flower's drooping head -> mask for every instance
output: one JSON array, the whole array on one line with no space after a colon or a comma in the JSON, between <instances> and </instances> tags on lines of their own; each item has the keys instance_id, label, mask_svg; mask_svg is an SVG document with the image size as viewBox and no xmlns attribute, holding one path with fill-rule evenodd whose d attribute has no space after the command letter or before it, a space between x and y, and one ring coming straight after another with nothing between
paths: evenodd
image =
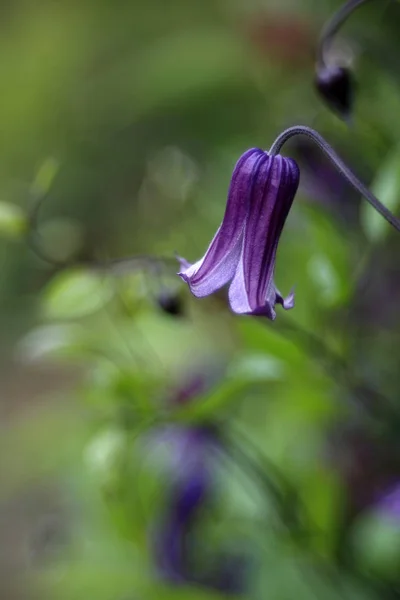
<instances>
[{"instance_id":1,"label":"flower's drooping head","mask_svg":"<svg viewBox=\"0 0 400 600\"><path fill-rule=\"evenodd\" d=\"M299 170L294 160L277 155L271 155L259 149L250 149L240 158L235 167L228 195L227 204L223 221L203 258L192 265L181 258L180 277L187 282L193 294L198 297L208 296L230 281L229 298L230 306L235 313L242 314L264 315L271 319L275 318L275 304L280 303L286 310L294 306L294 293L284 299L275 286L273 279L276 255L279 238L299 184Z\"/></svg>"},{"instance_id":2,"label":"flower's drooping head","mask_svg":"<svg viewBox=\"0 0 400 600\"><path fill-rule=\"evenodd\" d=\"M315 83L317 89L320 95L330 108L334 110L341 118L346 119L350 117L353 105L353 84L350 70L344 67L334 66L322 66L317 73Z\"/></svg>"}]
</instances>

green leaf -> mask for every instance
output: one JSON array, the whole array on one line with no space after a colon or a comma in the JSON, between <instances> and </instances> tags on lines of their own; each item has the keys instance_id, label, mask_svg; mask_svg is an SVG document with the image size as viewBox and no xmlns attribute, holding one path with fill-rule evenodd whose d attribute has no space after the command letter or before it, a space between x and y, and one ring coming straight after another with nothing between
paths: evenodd
<instances>
[{"instance_id":1,"label":"green leaf","mask_svg":"<svg viewBox=\"0 0 400 600\"><path fill-rule=\"evenodd\" d=\"M77 324L71 323L65 324L54 324L42 326L32 330L22 339L18 346L18 356L25 362L30 363L57 357L64 357L69 355L76 356L82 345L82 332Z\"/></svg>"},{"instance_id":2,"label":"green leaf","mask_svg":"<svg viewBox=\"0 0 400 600\"><path fill-rule=\"evenodd\" d=\"M80 268L75 268L61 273L54 278L45 291L44 300L44 312L47 317L53 319L70 319L82 317L95 312L105 306L112 297L114 291L111 281L102 274Z\"/></svg>"},{"instance_id":3,"label":"green leaf","mask_svg":"<svg viewBox=\"0 0 400 600\"><path fill-rule=\"evenodd\" d=\"M400 529L399 525L394 519L387 516L378 514L372 511L366 515L359 518L354 529L354 538L353 542L359 563L365 568L380 576L391 577L396 577L398 573L398 567L400 559Z\"/></svg>"},{"instance_id":4,"label":"green leaf","mask_svg":"<svg viewBox=\"0 0 400 600\"><path fill-rule=\"evenodd\" d=\"M309 242L310 254L307 263L307 269L309 278L315 288L316 298L318 304L331 307L347 301L350 293L349 248L341 233L332 221L328 215L313 207L303 207L303 213L308 216Z\"/></svg>"},{"instance_id":5,"label":"green leaf","mask_svg":"<svg viewBox=\"0 0 400 600\"><path fill-rule=\"evenodd\" d=\"M310 259L308 265L308 269L310 277L316 285L320 291L320 298L327 306L334 304L340 296L341 291L341 287L337 271L329 258L325 254L319 253L321 254L314 254Z\"/></svg>"},{"instance_id":6,"label":"green leaf","mask_svg":"<svg viewBox=\"0 0 400 600\"><path fill-rule=\"evenodd\" d=\"M258 320L242 319L237 324L242 340L249 352L258 355L264 353L269 357L274 357L282 365L289 364L291 372L297 367L303 374L307 361L307 357L299 348L298 344L277 330L270 326L263 326Z\"/></svg>"},{"instance_id":7,"label":"green leaf","mask_svg":"<svg viewBox=\"0 0 400 600\"><path fill-rule=\"evenodd\" d=\"M281 380L285 374L285 363L270 355L259 353L247 353L237 357L230 366L228 373L228 377L237 380L242 380L251 382L275 380Z\"/></svg>"},{"instance_id":8,"label":"green leaf","mask_svg":"<svg viewBox=\"0 0 400 600\"><path fill-rule=\"evenodd\" d=\"M242 399L244 392L259 382L278 381L285 376L285 363L271 356L255 352L238 356L232 363L223 382L207 393L197 398L175 411L173 417L178 420L189 421L203 420L217 414Z\"/></svg>"},{"instance_id":9,"label":"green leaf","mask_svg":"<svg viewBox=\"0 0 400 600\"><path fill-rule=\"evenodd\" d=\"M372 190L377 197L387 208L393 212L399 207L400 195L400 148L396 148L396 150L389 154L379 170L371 187ZM360 217L363 228L370 241L376 243L383 241L391 227L386 221L371 205L364 201L361 207Z\"/></svg>"},{"instance_id":10,"label":"green leaf","mask_svg":"<svg viewBox=\"0 0 400 600\"><path fill-rule=\"evenodd\" d=\"M207 394L199 397L175 411L171 412L172 420L187 422L196 422L206 420L217 415L222 411L236 402L241 401L245 390L249 387L250 383L244 380L233 380L227 379L220 385L215 388Z\"/></svg>"},{"instance_id":11,"label":"green leaf","mask_svg":"<svg viewBox=\"0 0 400 600\"><path fill-rule=\"evenodd\" d=\"M116 468L123 458L126 443L124 433L116 428L109 428L97 434L89 443L85 449L84 454L85 461L90 471L97 476L98 480L104 483L109 482L113 476Z\"/></svg>"},{"instance_id":12,"label":"green leaf","mask_svg":"<svg viewBox=\"0 0 400 600\"><path fill-rule=\"evenodd\" d=\"M32 185L32 190L34 194L39 195L43 195L48 192L59 169L59 165L58 161L53 158L49 157L43 162L38 171Z\"/></svg>"},{"instance_id":13,"label":"green leaf","mask_svg":"<svg viewBox=\"0 0 400 600\"><path fill-rule=\"evenodd\" d=\"M24 234L27 229L27 220L25 214L18 206L4 202L0 202L0 235L11 238L17 238Z\"/></svg>"}]
</instances>

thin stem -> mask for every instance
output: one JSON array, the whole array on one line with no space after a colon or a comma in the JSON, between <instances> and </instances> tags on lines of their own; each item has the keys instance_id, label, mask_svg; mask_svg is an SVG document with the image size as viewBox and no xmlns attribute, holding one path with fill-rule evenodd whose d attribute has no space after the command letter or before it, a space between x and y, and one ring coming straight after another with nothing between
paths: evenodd
<instances>
[{"instance_id":1,"label":"thin stem","mask_svg":"<svg viewBox=\"0 0 400 600\"><path fill-rule=\"evenodd\" d=\"M171 268L177 264L177 259L173 257L142 255L136 255L106 260L91 260L73 259L59 260L47 253L41 241L41 237L39 232L40 210L47 194L34 197L30 211L28 214L28 234L27 232L28 243L31 249L36 256L56 269L61 269L76 266L80 266L108 272L114 275L122 275L139 270L152 270L161 275L164 272L168 272L168 267L171 266Z\"/></svg>"},{"instance_id":2,"label":"thin stem","mask_svg":"<svg viewBox=\"0 0 400 600\"><path fill-rule=\"evenodd\" d=\"M102 260L84 260L77 258L60 260L50 255L43 246L39 232L40 218L40 214L44 201L48 198L48 193L42 194L33 194L30 209L28 212L28 228L27 237L28 243L31 249L36 256L56 269L61 269L69 267L79 266L108 272L114 275L124 275L139 270L144 270L153 271L159 275L168 274L168 267L176 266L177 262L176 257L141 255L128 256L114 259Z\"/></svg>"},{"instance_id":3,"label":"thin stem","mask_svg":"<svg viewBox=\"0 0 400 600\"><path fill-rule=\"evenodd\" d=\"M292 137L298 135L303 135L311 139L327 156L338 170L357 191L398 231L400 231L400 220L393 215L356 176L352 171L343 161L335 151L318 132L306 126L294 126L281 133L271 146L269 153L274 156L279 153L283 145Z\"/></svg>"},{"instance_id":4,"label":"thin stem","mask_svg":"<svg viewBox=\"0 0 400 600\"><path fill-rule=\"evenodd\" d=\"M108 272L116 276L128 274L138 270L162 270L166 271L169 265L176 265L176 259L171 257L144 255L136 255L106 260L82 260L78 259L61 261L49 255L43 248L40 241L40 237L37 231L30 228L28 234L29 244L31 249L37 257L57 269L63 269L69 267L81 267Z\"/></svg>"},{"instance_id":5,"label":"thin stem","mask_svg":"<svg viewBox=\"0 0 400 600\"><path fill-rule=\"evenodd\" d=\"M304 540L308 535L307 525L315 526L311 522L307 522L306 511L296 490L284 477L279 470L265 455L261 454L256 445L242 432L236 428L231 434L222 432L222 428L218 428L218 438L225 453L249 476L259 483L272 500L281 525L294 541Z\"/></svg>"},{"instance_id":6,"label":"thin stem","mask_svg":"<svg viewBox=\"0 0 400 600\"><path fill-rule=\"evenodd\" d=\"M348 0L331 18L326 24L323 29L320 38L317 53L317 63L318 67L323 67L327 65L325 59L330 45L335 35L340 28L351 14L360 6L369 0Z\"/></svg>"},{"instance_id":7,"label":"thin stem","mask_svg":"<svg viewBox=\"0 0 400 600\"><path fill-rule=\"evenodd\" d=\"M354 368L348 361L339 355L327 345L325 341L310 331L304 329L285 315L281 318L280 325L276 330L278 334L283 335L294 343L299 344L302 349L306 351L309 357L320 363L329 377L337 384L343 386L344 390L349 392L356 402L354 407L361 408L367 417L377 423L385 424L389 422L393 426L398 427L399 417L398 411L392 408L390 400L379 391L362 382L354 372Z\"/></svg>"}]
</instances>

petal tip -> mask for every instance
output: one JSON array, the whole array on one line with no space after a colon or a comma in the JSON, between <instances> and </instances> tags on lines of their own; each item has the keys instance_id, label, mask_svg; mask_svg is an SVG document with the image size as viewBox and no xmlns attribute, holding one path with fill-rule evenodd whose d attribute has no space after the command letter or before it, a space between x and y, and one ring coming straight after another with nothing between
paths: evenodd
<instances>
[{"instance_id":1,"label":"petal tip","mask_svg":"<svg viewBox=\"0 0 400 600\"><path fill-rule=\"evenodd\" d=\"M292 290L287 297L283 299L282 304L283 308L286 310L288 310L294 308L295 304L295 295L294 290Z\"/></svg>"},{"instance_id":2,"label":"petal tip","mask_svg":"<svg viewBox=\"0 0 400 600\"><path fill-rule=\"evenodd\" d=\"M192 265L188 261L176 253L175 252L175 257L178 262L179 262L180 268L181 270L185 270L189 268ZM180 273L177 274L180 275Z\"/></svg>"}]
</instances>

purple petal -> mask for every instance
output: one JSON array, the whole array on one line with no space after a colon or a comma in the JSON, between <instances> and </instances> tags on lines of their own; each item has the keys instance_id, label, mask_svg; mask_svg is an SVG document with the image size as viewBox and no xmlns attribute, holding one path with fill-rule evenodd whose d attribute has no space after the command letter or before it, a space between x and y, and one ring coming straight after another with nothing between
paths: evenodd
<instances>
[{"instance_id":1,"label":"purple petal","mask_svg":"<svg viewBox=\"0 0 400 600\"><path fill-rule=\"evenodd\" d=\"M279 291L275 288L276 294L276 303L278 303L282 305L285 310L288 310L293 308L295 304L295 299L294 290L292 290L286 298L283 298Z\"/></svg>"},{"instance_id":2,"label":"purple petal","mask_svg":"<svg viewBox=\"0 0 400 600\"><path fill-rule=\"evenodd\" d=\"M253 182L261 168L268 159L268 155L260 149L250 149L240 158L235 167L228 195L227 205L222 223L203 258L190 266L183 258L181 262L181 270L179 274L182 279L188 283L193 294L198 297L206 296L216 291L228 282L234 276L240 257L244 230L247 216L249 209L253 187Z\"/></svg>"},{"instance_id":3,"label":"purple petal","mask_svg":"<svg viewBox=\"0 0 400 600\"><path fill-rule=\"evenodd\" d=\"M253 180L249 210L242 242L241 254L236 271L229 290L229 298L232 310L237 313L243 313L268 316L271 320L275 318L274 304L279 303L287 309L294 305L294 296L293 291L285 300L276 288L273 279L277 248L282 229L293 201L299 182L299 171L295 161L279 156L270 156L266 155L268 160L263 162L262 166Z\"/></svg>"}]
</instances>

